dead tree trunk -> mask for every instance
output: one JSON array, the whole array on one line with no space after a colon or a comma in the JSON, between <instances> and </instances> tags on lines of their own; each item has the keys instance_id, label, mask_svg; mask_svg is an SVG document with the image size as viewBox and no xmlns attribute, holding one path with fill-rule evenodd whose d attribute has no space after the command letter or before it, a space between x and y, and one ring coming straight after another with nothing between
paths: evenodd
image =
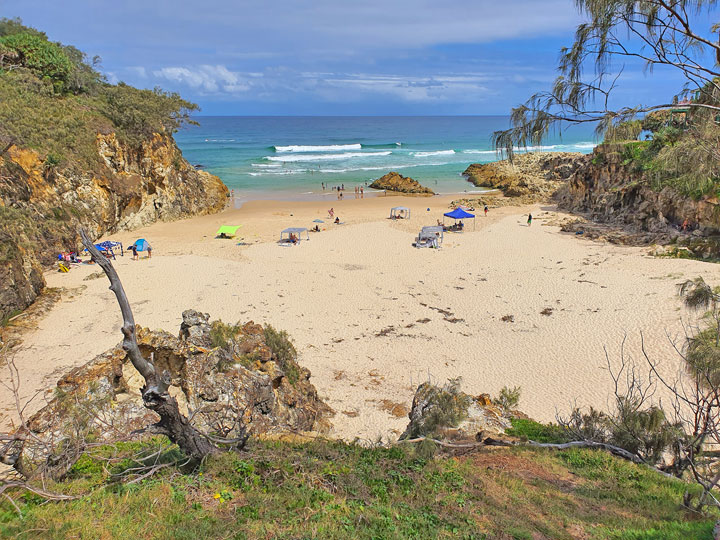
<instances>
[{"instance_id":1,"label":"dead tree trunk","mask_svg":"<svg viewBox=\"0 0 720 540\"><path fill-rule=\"evenodd\" d=\"M123 318L122 333L124 337L122 345L133 365L145 380L145 385L141 390L144 406L160 415L160 421L151 427L153 432L165 435L181 449L189 457L199 460L210 454L219 452L218 448L202 433L192 426L187 418L179 412L177 401L167 392L172 380L167 370L159 374L152 363L142 356L136 340L136 328L131 308L119 276L111 263L92 243L84 229L80 229L79 233L83 244L106 274L110 282L110 289L115 293Z\"/></svg>"}]
</instances>

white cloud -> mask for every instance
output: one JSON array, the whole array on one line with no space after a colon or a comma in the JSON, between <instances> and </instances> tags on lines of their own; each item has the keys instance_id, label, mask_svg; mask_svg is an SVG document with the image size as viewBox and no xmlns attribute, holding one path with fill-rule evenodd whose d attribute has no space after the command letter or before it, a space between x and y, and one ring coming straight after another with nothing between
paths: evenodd
<instances>
[{"instance_id":1,"label":"white cloud","mask_svg":"<svg viewBox=\"0 0 720 540\"><path fill-rule=\"evenodd\" d=\"M261 72L235 72L222 65L202 65L193 67L176 66L164 67L151 72L156 78L188 87L204 95L213 95L229 97L238 97L249 92L255 97L270 102L285 100L289 94L309 94L331 102L345 102L368 97L392 98L410 102L444 102L488 91L486 83L493 78L485 74L435 74L427 76L380 75L365 73L338 74L319 72L302 72L282 66Z\"/></svg>"},{"instance_id":2,"label":"white cloud","mask_svg":"<svg viewBox=\"0 0 720 540\"><path fill-rule=\"evenodd\" d=\"M136 77L143 78L147 78L147 71L145 67L141 66L131 66L126 68L125 68L129 73Z\"/></svg>"},{"instance_id":3,"label":"white cloud","mask_svg":"<svg viewBox=\"0 0 720 540\"><path fill-rule=\"evenodd\" d=\"M250 87L242 81L240 76L223 65L202 65L192 68L185 67L164 67L158 70L153 70L153 75L158 78L188 86L188 87L210 93L236 93L248 90Z\"/></svg>"}]
</instances>

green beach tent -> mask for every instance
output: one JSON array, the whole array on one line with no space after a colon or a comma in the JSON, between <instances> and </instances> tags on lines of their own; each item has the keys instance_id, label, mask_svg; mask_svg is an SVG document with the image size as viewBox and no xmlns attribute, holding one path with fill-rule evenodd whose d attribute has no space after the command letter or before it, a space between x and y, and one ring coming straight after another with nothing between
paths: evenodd
<instances>
[{"instance_id":1,"label":"green beach tent","mask_svg":"<svg viewBox=\"0 0 720 540\"><path fill-rule=\"evenodd\" d=\"M219 236L224 235L228 237L233 237L236 233L237 229L241 226L232 226L222 225L218 230L215 236Z\"/></svg>"}]
</instances>

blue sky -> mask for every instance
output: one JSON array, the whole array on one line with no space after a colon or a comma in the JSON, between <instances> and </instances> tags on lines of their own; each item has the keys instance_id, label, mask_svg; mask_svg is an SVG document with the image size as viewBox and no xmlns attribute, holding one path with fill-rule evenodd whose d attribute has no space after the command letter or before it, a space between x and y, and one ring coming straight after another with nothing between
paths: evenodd
<instances>
[{"instance_id":1,"label":"blue sky","mask_svg":"<svg viewBox=\"0 0 720 540\"><path fill-rule=\"evenodd\" d=\"M580 21L572 0L413 0L315 1L139 0L0 0L0 14L9 17L21 17L25 23L45 31L51 39L74 45L89 54L102 56L102 69L113 82L121 80L139 87L161 86L201 105L202 114L272 115L293 114L362 115L371 114L507 114L511 107L524 101L531 93L548 88L555 76L559 48L571 43L575 27ZM615 99L625 104L653 103L675 94L682 84L678 77L662 71L645 77L640 66L627 67Z\"/></svg>"}]
</instances>

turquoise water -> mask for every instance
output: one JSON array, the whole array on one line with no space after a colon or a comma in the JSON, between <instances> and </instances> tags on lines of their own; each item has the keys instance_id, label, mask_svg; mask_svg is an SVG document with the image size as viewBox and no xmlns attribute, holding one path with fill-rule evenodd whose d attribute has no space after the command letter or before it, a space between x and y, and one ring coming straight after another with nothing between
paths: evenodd
<instances>
[{"instance_id":1,"label":"turquoise water","mask_svg":"<svg viewBox=\"0 0 720 540\"><path fill-rule=\"evenodd\" d=\"M199 117L200 126L188 126L176 134L176 139L186 158L191 162L220 177L235 193L236 198L243 200L270 198L314 198L332 195L331 187L344 185L346 190L353 191L355 186L365 186L389 171L395 171L413 178L441 194L472 192L478 191L460 175L469 164L490 162L499 159L491 145L492 132L508 127L508 116L460 117L435 117ZM562 138L550 137L538 150L590 152L595 144L591 128L566 130ZM327 186L323 195L322 183Z\"/></svg>"}]
</instances>

